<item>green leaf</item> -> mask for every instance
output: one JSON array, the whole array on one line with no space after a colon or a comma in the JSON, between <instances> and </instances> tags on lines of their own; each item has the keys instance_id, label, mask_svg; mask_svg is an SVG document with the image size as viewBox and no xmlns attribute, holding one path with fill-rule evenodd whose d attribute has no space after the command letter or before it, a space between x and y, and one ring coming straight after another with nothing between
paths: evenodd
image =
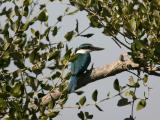
<instances>
[{"instance_id":1,"label":"green leaf","mask_svg":"<svg viewBox=\"0 0 160 120\"><path fill-rule=\"evenodd\" d=\"M54 70L58 67L56 66L48 66L47 68L51 70Z\"/></svg>"},{"instance_id":2,"label":"green leaf","mask_svg":"<svg viewBox=\"0 0 160 120\"><path fill-rule=\"evenodd\" d=\"M80 35L80 36L89 38L93 36L95 34L91 33L88 33L90 34Z\"/></svg>"},{"instance_id":3,"label":"green leaf","mask_svg":"<svg viewBox=\"0 0 160 120\"><path fill-rule=\"evenodd\" d=\"M93 99L96 103L97 99L98 91L96 89L92 94L92 101Z\"/></svg>"},{"instance_id":4,"label":"green leaf","mask_svg":"<svg viewBox=\"0 0 160 120\"><path fill-rule=\"evenodd\" d=\"M62 21L62 17L64 16L60 16L56 19L60 22Z\"/></svg>"},{"instance_id":5,"label":"green leaf","mask_svg":"<svg viewBox=\"0 0 160 120\"><path fill-rule=\"evenodd\" d=\"M22 39L18 39L18 38L14 40L13 43L14 44L20 44L22 41Z\"/></svg>"},{"instance_id":6,"label":"green leaf","mask_svg":"<svg viewBox=\"0 0 160 120\"><path fill-rule=\"evenodd\" d=\"M53 79L58 78L62 75L61 74L58 70L56 73L52 75L52 79L55 80Z\"/></svg>"},{"instance_id":7,"label":"green leaf","mask_svg":"<svg viewBox=\"0 0 160 120\"><path fill-rule=\"evenodd\" d=\"M11 28L15 33L19 25L19 19L17 19L16 22L11 21ZM18 23L18 24L17 25L17 23Z\"/></svg>"},{"instance_id":8,"label":"green leaf","mask_svg":"<svg viewBox=\"0 0 160 120\"><path fill-rule=\"evenodd\" d=\"M19 7L16 5L14 9L15 13L17 16L21 16Z\"/></svg>"},{"instance_id":9,"label":"green leaf","mask_svg":"<svg viewBox=\"0 0 160 120\"><path fill-rule=\"evenodd\" d=\"M35 18L31 19L33 20L28 21L21 27L21 31L26 31L29 27L30 25L34 24L37 19Z\"/></svg>"},{"instance_id":10,"label":"green leaf","mask_svg":"<svg viewBox=\"0 0 160 120\"><path fill-rule=\"evenodd\" d=\"M4 27L4 30L1 32L6 36L10 35L9 34L9 30L8 32L9 27L10 27L8 23L6 23Z\"/></svg>"},{"instance_id":11,"label":"green leaf","mask_svg":"<svg viewBox=\"0 0 160 120\"><path fill-rule=\"evenodd\" d=\"M7 102L2 98L0 98L0 112L6 109L7 107Z\"/></svg>"},{"instance_id":12,"label":"green leaf","mask_svg":"<svg viewBox=\"0 0 160 120\"><path fill-rule=\"evenodd\" d=\"M88 16L88 17L90 20L90 25L93 27L101 28L102 26L99 21L98 19L100 19L96 16L90 16L92 15Z\"/></svg>"},{"instance_id":13,"label":"green leaf","mask_svg":"<svg viewBox=\"0 0 160 120\"><path fill-rule=\"evenodd\" d=\"M54 51L49 54L49 58L48 59L49 61L53 59L57 59L59 57L60 53L60 51L58 50L56 50Z\"/></svg>"},{"instance_id":14,"label":"green leaf","mask_svg":"<svg viewBox=\"0 0 160 120\"><path fill-rule=\"evenodd\" d=\"M39 21L43 22L48 20L48 14L46 9L45 9L39 14L38 19Z\"/></svg>"},{"instance_id":15,"label":"green leaf","mask_svg":"<svg viewBox=\"0 0 160 120\"><path fill-rule=\"evenodd\" d=\"M46 5L44 4L40 4L40 10L45 9Z\"/></svg>"},{"instance_id":16,"label":"green leaf","mask_svg":"<svg viewBox=\"0 0 160 120\"><path fill-rule=\"evenodd\" d=\"M34 50L33 50L29 56L29 58L30 62L34 64L35 62L36 64L36 59L38 54L37 51L39 50L36 49Z\"/></svg>"},{"instance_id":17,"label":"green leaf","mask_svg":"<svg viewBox=\"0 0 160 120\"><path fill-rule=\"evenodd\" d=\"M40 32L38 31L35 32L35 37L38 38L40 37Z\"/></svg>"},{"instance_id":18,"label":"green leaf","mask_svg":"<svg viewBox=\"0 0 160 120\"><path fill-rule=\"evenodd\" d=\"M22 60L14 60L14 64L19 68L21 69L25 68L25 66Z\"/></svg>"},{"instance_id":19,"label":"green leaf","mask_svg":"<svg viewBox=\"0 0 160 120\"><path fill-rule=\"evenodd\" d=\"M36 75L41 74L43 69L44 69L45 65L45 63L43 62L36 62L38 63L32 66L32 70Z\"/></svg>"},{"instance_id":20,"label":"green leaf","mask_svg":"<svg viewBox=\"0 0 160 120\"><path fill-rule=\"evenodd\" d=\"M67 51L66 52L64 56L65 59L68 60L69 60L72 53L72 48Z\"/></svg>"},{"instance_id":21,"label":"green leaf","mask_svg":"<svg viewBox=\"0 0 160 120\"><path fill-rule=\"evenodd\" d=\"M23 14L26 18L28 16L29 10L28 6L27 5L24 9L24 12Z\"/></svg>"},{"instance_id":22,"label":"green leaf","mask_svg":"<svg viewBox=\"0 0 160 120\"><path fill-rule=\"evenodd\" d=\"M155 48L154 53L156 56L160 57L160 43L159 43L157 44L156 44Z\"/></svg>"},{"instance_id":23,"label":"green leaf","mask_svg":"<svg viewBox=\"0 0 160 120\"><path fill-rule=\"evenodd\" d=\"M8 66L9 66L11 59L10 61L10 57L9 59L0 59L0 68L4 68Z\"/></svg>"},{"instance_id":24,"label":"green leaf","mask_svg":"<svg viewBox=\"0 0 160 120\"><path fill-rule=\"evenodd\" d=\"M85 92L83 91L76 91L75 92L77 95L81 95Z\"/></svg>"},{"instance_id":25,"label":"green leaf","mask_svg":"<svg viewBox=\"0 0 160 120\"><path fill-rule=\"evenodd\" d=\"M32 28L30 29L32 34L35 35L35 29Z\"/></svg>"},{"instance_id":26,"label":"green leaf","mask_svg":"<svg viewBox=\"0 0 160 120\"><path fill-rule=\"evenodd\" d=\"M24 0L24 4L23 2L24 6L29 6L32 2L34 0Z\"/></svg>"},{"instance_id":27,"label":"green leaf","mask_svg":"<svg viewBox=\"0 0 160 120\"><path fill-rule=\"evenodd\" d=\"M49 35L51 28L52 27L48 27L44 32L44 34L42 36L46 38L47 41L51 41L49 39ZM39 34L40 34L40 33L39 32ZM37 34L37 36L38 36L38 35Z\"/></svg>"},{"instance_id":28,"label":"green leaf","mask_svg":"<svg viewBox=\"0 0 160 120\"><path fill-rule=\"evenodd\" d=\"M85 120L85 117L83 112L81 111L77 114L78 116L81 120Z\"/></svg>"},{"instance_id":29,"label":"green leaf","mask_svg":"<svg viewBox=\"0 0 160 120\"><path fill-rule=\"evenodd\" d=\"M12 89L12 95L15 97L21 97L21 96L24 92L24 86L19 82L15 84Z\"/></svg>"},{"instance_id":30,"label":"green leaf","mask_svg":"<svg viewBox=\"0 0 160 120\"><path fill-rule=\"evenodd\" d=\"M78 34L79 32L79 24L77 18L76 21L76 26L75 30Z\"/></svg>"},{"instance_id":31,"label":"green leaf","mask_svg":"<svg viewBox=\"0 0 160 120\"><path fill-rule=\"evenodd\" d=\"M128 78L129 82L129 86L128 84L129 87L139 88L140 86L137 80L136 82L131 75L129 79Z\"/></svg>"},{"instance_id":32,"label":"green leaf","mask_svg":"<svg viewBox=\"0 0 160 120\"><path fill-rule=\"evenodd\" d=\"M132 99L136 100L137 98L134 91L130 90L125 92L125 96L130 97L132 97Z\"/></svg>"},{"instance_id":33,"label":"green leaf","mask_svg":"<svg viewBox=\"0 0 160 120\"><path fill-rule=\"evenodd\" d=\"M48 117L45 115L44 115L40 117L40 120L48 120Z\"/></svg>"},{"instance_id":34,"label":"green leaf","mask_svg":"<svg viewBox=\"0 0 160 120\"><path fill-rule=\"evenodd\" d=\"M56 25L52 31L52 35L55 36L57 35L58 29Z\"/></svg>"},{"instance_id":35,"label":"green leaf","mask_svg":"<svg viewBox=\"0 0 160 120\"><path fill-rule=\"evenodd\" d=\"M129 105L130 103L127 98L121 98L118 102L117 106L120 106L118 107Z\"/></svg>"},{"instance_id":36,"label":"green leaf","mask_svg":"<svg viewBox=\"0 0 160 120\"><path fill-rule=\"evenodd\" d=\"M59 49L64 48L64 44L61 42L60 41L57 45L58 50Z\"/></svg>"},{"instance_id":37,"label":"green leaf","mask_svg":"<svg viewBox=\"0 0 160 120\"><path fill-rule=\"evenodd\" d=\"M102 15L105 16L111 17L111 9L108 8L110 7L104 7L102 10Z\"/></svg>"},{"instance_id":38,"label":"green leaf","mask_svg":"<svg viewBox=\"0 0 160 120\"><path fill-rule=\"evenodd\" d=\"M88 113L90 112L85 112L85 115L87 119L92 119L93 117L93 115L91 114Z\"/></svg>"},{"instance_id":39,"label":"green leaf","mask_svg":"<svg viewBox=\"0 0 160 120\"><path fill-rule=\"evenodd\" d=\"M65 37L67 41L69 41L74 37L72 36L76 33L73 31L69 31L71 32L67 32L64 37Z\"/></svg>"},{"instance_id":40,"label":"green leaf","mask_svg":"<svg viewBox=\"0 0 160 120\"><path fill-rule=\"evenodd\" d=\"M41 98L46 95L43 93L38 93L38 98ZM53 101L52 100L52 102L53 102Z\"/></svg>"},{"instance_id":41,"label":"green leaf","mask_svg":"<svg viewBox=\"0 0 160 120\"><path fill-rule=\"evenodd\" d=\"M143 80L144 83L147 83L148 81L148 76L149 75L145 74Z\"/></svg>"},{"instance_id":42,"label":"green leaf","mask_svg":"<svg viewBox=\"0 0 160 120\"><path fill-rule=\"evenodd\" d=\"M95 107L100 111L104 111L96 104Z\"/></svg>"},{"instance_id":43,"label":"green leaf","mask_svg":"<svg viewBox=\"0 0 160 120\"><path fill-rule=\"evenodd\" d=\"M92 0L87 0L86 5L85 3L85 7L90 7L90 6L92 2Z\"/></svg>"},{"instance_id":44,"label":"green leaf","mask_svg":"<svg viewBox=\"0 0 160 120\"><path fill-rule=\"evenodd\" d=\"M134 120L134 119L131 115L129 118L125 118L124 120Z\"/></svg>"},{"instance_id":45,"label":"green leaf","mask_svg":"<svg viewBox=\"0 0 160 120\"><path fill-rule=\"evenodd\" d=\"M35 77L28 76L26 79L27 84L32 87L33 90L36 90L37 88L37 81Z\"/></svg>"},{"instance_id":46,"label":"green leaf","mask_svg":"<svg viewBox=\"0 0 160 120\"><path fill-rule=\"evenodd\" d=\"M103 31L103 35L104 34L107 36L112 36L112 37L117 35L118 34L118 30L115 29L114 26L113 26L109 24L107 24L104 29Z\"/></svg>"},{"instance_id":47,"label":"green leaf","mask_svg":"<svg viewBox=\"0 0 160 120\"><path fill-rule=\"evenodd\" d=\"M72 74L70 73L72 72L68 72L65 76L64 78L65 80L69 80ZM78 90L77 92L79 92ZM75 91L75 93L76 93L76 92ZM77 95L78 95L78 94L77 93Z\"/></svg>"},{"instance_id":48,"label":"green leaf","mask_svg":"<svg viewBox=\"0 0 160 120\"><path fill-rule=\"evenodd\" d=\"M144 109L146 106L146 100L145 99L141 99L138 103L136 109L137 111L140 110Z\"/></svg>"},{"instance_id":49,"label":"green leaf","mask_svg":"<svg viewBox=\"0 0 160 120\"><path fill-rule=\"evenodd\" d=\"M51 118L52 118L56 117L59 113L59 111L53 111L55 112L50 112L46 115Z\"/></svg>"},{"instance_id":50,"label":"green leaf","mask_svg":"<svg viewBox=\"0 0 160 120\"><path fill-rule=\"evenodd\" d=\"M4 51L2 58L3 56L4 61L5 60L10 58L10 54L7 50L5 53Z\"/></svg>"},{"instance_id":51,"label":"green leaf","mask_svg":"<svg viewBox=\"0 0 160 120\"><path fill-rule=\"evenodd\" d=\"M137 40L133 43L135 44L135 48L138 50L140 50L144 48L145 48L145 46L143 42L139 40Z\"/></svg>"},{"instance_id":52,"label":"green leaf","mask_svg":"<svg viewBox=\"0 0 160 120\"><path fill-rule=\"evenodd\" d=\"M47 90L51 90L53 87L51 85L44 83L46 84L41 83L41 85L42 89Z\"/></svg>"},{"instance_id":53,"label":"green leaf","mask_svg":"<svg viewBox=\"0 0 160 120\"><path fill-rule=\"evenodd\" d=\"M74 54L70 56L69 62L72 62L76 60L78 56L77 54Z\"/></svg>"},{"instance_id":54,"label":"green leaf","mask_svg":"<svg viewBox=\"0 0 160 120\"><path fill-rule=\"evenodd\" d=\"M79 103L82 107L84 105L86 101L86 97L84 96L80 98Z\"/></svg>"},{"instance_id":55,"label":"green leaf","mask_svg":"<svg viewBox=\"0 0 160 120\"><path fill-rule=\"evenodd\" d=\"M129 22L129 26L132 32L133 30L133 33L136 29L136 25L137 23L135 19L135 18L132 18Z\"/></svg>"},{"instance_id":56,"label":"green leaf","mask_svg":"<svg viewBox=\"0 0 160 120\"><path fill-rule=\"evenodd\" d=\"M10 94L6 92L1 93L0 91L0 98L6 99L6 98L10 97ZM8 91L8 90L7 89L7 91ZM10 91L9 90L9 92L10 92ZM0 109L1 109L1 108L0 107Z\"/></svg>"},{"instance_id":57,"label":"green leaf","mask_svg":"<svg viewBox=\"0 0 160 120\"><path fill-rule=\"evenodd\" d=\"M114 89L120 92L120 88L118 79L115 79L113 86L114 86Z\"/></svg>"}]
</instances>

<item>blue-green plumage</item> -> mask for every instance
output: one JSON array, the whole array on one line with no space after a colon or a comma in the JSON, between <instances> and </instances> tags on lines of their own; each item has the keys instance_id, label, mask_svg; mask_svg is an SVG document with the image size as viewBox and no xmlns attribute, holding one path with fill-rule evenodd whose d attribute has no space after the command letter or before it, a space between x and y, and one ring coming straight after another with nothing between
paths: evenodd
<instances>
[{"instance_id":1,"label":"blue-green plumage","mask_svg":"<svg viewBox=\"0 0 160 120\"><path fill-rule=\"evenodd\" d=\"M82 74L83 73L87 70L87 68L91 61L90 53L86 53L84 54L78 53L77 55L77 59L73 62L71 64L71 73L72 75L70 79L69 90L69 92L74 92L75 88L76 90L77 85L78 75Z\"/></svg>"},{"instance_id":2,"label":"blue-green plumage","mask_svg":"<svg viewBox=\"0 0 160 120\"><path fill-rule=\"evenodd\" d=\"M69 88L68 88L70 93L76 91L74 90L78 87L77 86L78 77L87 70L89 63L90 65L91 59L90 52L93 51L103 50L103 48L96 47L91 44L83 44L78 47L76 51L77 59L71 63L71 73L72 75L70 79Z\"/></svg>"},{"instance_id":3,"label":"blue-green plumage","mask_svg":"<svg viewBox=\"0 0 160 120\"><path fill-rule=\"evenodd\" d=\"M72 75L76 75L81 74L86 70L88 66L91 61L90 53L84 53L86 54L78 53L77 55L77 59L72 63L71 64L71 71Z\"/></svg>"}]
</instances>

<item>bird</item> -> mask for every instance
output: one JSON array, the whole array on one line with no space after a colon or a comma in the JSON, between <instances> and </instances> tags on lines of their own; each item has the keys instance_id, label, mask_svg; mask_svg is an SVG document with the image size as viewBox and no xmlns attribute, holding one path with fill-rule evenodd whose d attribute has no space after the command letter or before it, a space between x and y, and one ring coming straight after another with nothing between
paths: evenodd
<instances>
[{"instance_id":1,"label":"bird","mask_svg":"<svg viewBox=\"0 0 160 120\"><path fill-rule=\"evenodd\" d=\"M71 61L71 75L69 84L68 89L69 93L71 93L75 92L75 90L77 87L78 77L84 73L85 72L86 72L89 65L91 61L91 57L90 52L95 51L105 50L103 49L105 48L96 47L91 44L87 43L85 43L81 44L77 49L76 47L75 53L77 57L76 58L72 63Z\"/></svg>"}]
</instances>

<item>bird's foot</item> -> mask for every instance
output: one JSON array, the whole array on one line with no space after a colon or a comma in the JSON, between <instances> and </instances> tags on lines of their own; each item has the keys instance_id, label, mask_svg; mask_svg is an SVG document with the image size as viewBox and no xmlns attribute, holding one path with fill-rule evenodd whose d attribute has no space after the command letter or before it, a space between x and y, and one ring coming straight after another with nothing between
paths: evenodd
<instances>
[{"instance_id":1,"label":"bird's foot","mask_svg":"<svg viewBox=\"0 0 160 120\"><path fill-rule=\"evenodd\" d=\"M94 68L93 65L94 67L94 63L92 63L92 65L90 69L91 70L95 69Z\"/></svg>"},{"instance_id":2,"label":"bird's foot","mask_svg":"<svg viewBox=\"0 0 160 120\"><path fill-rule=\"evenodd\" d=\"M93 65L94 67L94 63L90 66L92 67L85 72L90 73L91 73L94 68Z\"/></svg>"}]
</instances>

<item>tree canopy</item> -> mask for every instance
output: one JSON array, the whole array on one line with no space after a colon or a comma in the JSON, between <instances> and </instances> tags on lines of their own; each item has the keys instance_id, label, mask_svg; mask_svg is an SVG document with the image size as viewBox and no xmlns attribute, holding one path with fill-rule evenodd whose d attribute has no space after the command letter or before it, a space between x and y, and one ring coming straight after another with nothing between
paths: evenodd
<instances>
[{"instance_id":1,"label":"tree canopy","mask_svg":"<svg viewBox=\"0 0 160 120\"><path fill-rule=\"evenodd\" d=\"M93 36L93 33L84 33L87 29L92 28L103 29L103 34L110 37L118 47L127 49L127 56L121 55L119 60L99 68L94 68L86 73L80 78L78 88L105 77L113 76L122 72L127 71L137 79L128 76L129 82L123 86L119 84L119 79L115 79L113 87L117 92L117 94L113 96L108 95L103 100L98 100L97 97L100 93L96 90L91 95L95 106L99 111L103 111L103 108L99 107L98 103L105 102L113 97L120 96L117 106L125 106L129 105L132 107L130 117L126 116L125 120L133 120L135 119L133 106L136 106L137 111L142 109L147 106L148 92L150 88L148 85L149 75L160 76L159 70L160 58L160 0L87 0L75 0L65 1L67 5L63 15L60 15L56 18L51 18L56 21L54 25L50 25L48 21L50 17L48 13L47 4L57 2L53 0L40 1L36 0L1 0L0 3L0 82L0 118L9 120L12 119L40 119L42 120L51 119L57 116L65 106L65 103L68 98L68 81L71 75L70 71L68 69L69 63L75 60L76 56L73 49L68 47L68 43L76 37L82 37L89 38ZM59 33L60 29L64 26L60 24L65 16L74 15L81 11L86 11L90 24L83 31L79 31L79 23L77 18L76 23L76 27L64 34L64 40L59 40L53 41ZM79 110L85 106L94 105L92 104L87 104L86 96L84 96L82 91L77 91L76 94L81 96L80 100L76 102L76 106ZM94 116L88 112L84 112L81 109L77 116L82 120L92 119ZM138 98L136 90L142 87L146 87L148 91L144 91L144 94L142 98ZM44 71L50 71L51 73L47 77L44 75ZM74 10L69 8L74 7ZM59 2L64 2L60 0Z\"/></svg>"}]
</instances>

